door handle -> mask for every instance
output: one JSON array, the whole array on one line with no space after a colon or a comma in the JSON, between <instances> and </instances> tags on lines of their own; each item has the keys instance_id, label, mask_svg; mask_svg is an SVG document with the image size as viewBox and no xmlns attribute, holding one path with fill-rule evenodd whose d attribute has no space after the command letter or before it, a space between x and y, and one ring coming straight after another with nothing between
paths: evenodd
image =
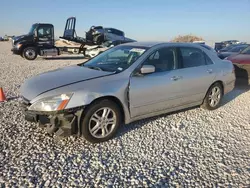
<instances>
[{"instance_id":1,"label":"door handle","mask_svg":"<svg viewBox=\"0 0 250 188\"><path fill-rule=\"evenodd\" d=\"M212 69L208 69L207 71L210 75L213 71Z\"/></svg>"},{"instance_id":2,"label":"door handle","mask_svg":"<svg viewBox=\"0 0 250 188\"><path fill-rule=\"evenodd\" d=\"M182 78L181 76L173 76L171 79L171 80L176 81Z\"/></svg>"}]
</instances>

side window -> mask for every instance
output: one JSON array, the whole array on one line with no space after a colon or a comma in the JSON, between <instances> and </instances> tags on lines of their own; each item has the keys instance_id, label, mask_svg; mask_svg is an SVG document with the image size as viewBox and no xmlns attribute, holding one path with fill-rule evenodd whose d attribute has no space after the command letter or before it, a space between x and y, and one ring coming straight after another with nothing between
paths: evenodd
<instances>
[{"instance_id":1,"label":"side window","mask_svg":"<svg viewBox=\"0 0 250 188\"><path fill-rule=\"evenodd\" d=\"M173 70L175 67L177 54L176 56L176 49L174 48L161 48L150 55L144 63L144 65L153 65L155 68L155 72L161 72Z\"/></svg>"},{"instance_id":2,"label":"side window","mask_svg":"<svg viewBox=\"0 0 250 188\"><path fill-rule=\"evenodd\" d=\"M109 29L108 28L107 32L110 33L120 36L124 36L124 33L122 31L115 29L111 29L113 28Z\"/></svg>"},{"instance_id":3,"label":"side window","mask_svg":"<svg viewBox=\"0 0 250 188\"><path fill-rule=\"evenodd\" d=\"M115 32L114 33L119 36L124 36L124 33L122 31L118 30L114 30Z\"/></svg>"},{"instance_id":4,"label":"side window","mask_svg":"<svg viewBox=\"0 0 250 188\"><path fill-rule=\"evenodd\" d=\"M181 68L197 67L200 66L206 65L206 61L203 53L200 49L196 48L188 47L180 47L181 64Z\"/></svg>"},{"instance_id":5,"label":"side window","mask_svg":"<svg viewBox=\"0 0 250 188\"><path fill-rule=\"evenodd\" d=\"M213 62L207 54L203 53L205 57L206 63L208 65L213 64Z\"/></svg>"},{"instance_id":6,"label":"side window","mask_svg":"<svg viewBox=\"0 0 250 188\"><path fill-rule=\"evenodd\" d=\"M41 26L43 27L39 27L38 30L38 37L41 38L51 38L52 36L52 28L51 27Z\"/></svg>"}]
</instances>

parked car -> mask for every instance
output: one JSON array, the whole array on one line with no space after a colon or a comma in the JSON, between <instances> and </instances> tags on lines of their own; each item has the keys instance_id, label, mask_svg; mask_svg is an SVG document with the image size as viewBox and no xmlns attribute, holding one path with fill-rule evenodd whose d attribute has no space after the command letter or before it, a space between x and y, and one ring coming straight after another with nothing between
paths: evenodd
<instances>
[{"instance_id":1,"label":"parked car","mask_svg":"<svg viewBox=\"0 0 250 188\"><path fill-rule=\"evenodd\" d=\"M193 43L202 44L206 45L205 44L205 41L193 41Z\"/></svg>"},{"instance_id":2,"label":"parked car","mask_svg":"<svg viewBox=\"0 0 250 188\"><path fill-rule=\"evenodd\" d=\"M227 45L235 44L239 44L241 42L238 40L228 40L226 41L222 41L222 43L225 43Z\"/></svg>"},{"instance_id":3,"label":"parked car","mask_svg":"<svg viewBox=\"0 0 250 188\"><path fill-rule=\"evenodd\" d=\"M94 143L106 141L113 137L121 124L127 124L133 121L199 105L204 108L209 110L213 110L219 107L222 97L234 88L235 80L234 67L231 61L223 60L219 59L216 54L197 44L187 43L144 43L134 42L119 45L109 49L84 63L43 73L28 79L21 87L21 105L24 111L26 120L38 122L42 125L46 125L48 132L61 136L74 134L81 135L90 142Z\"/></svg>"},{"instance_id":4,"label":"parked car","mask_svg":"<svg viewBox=\"0 0 250 188\"><path fill-rule=\"evenodd\" d=\"M117 46L117 45L131 42L136 42L132 40L131 41L127 40L118 41L120 40L116 41L109 41L102 43L104 44L92 46L86 48L85 53L84 55L89 58L92 58L103 52L112 47Z\"/></svg>"},{"instance_id":5,"label":"parked car","mask_svg":"<svg viewBox=\"0 0 250 188\"><path fill-rule=\"evenodd\" d=\"M222 50L220 49L222 49L235 44L238 44L243 43L237 40L227 40L229 41L216 42L215 44L215 48L214 49L218 52Z\"/></svg>"},{"instance_id":6,"label":"parked car","mask_svg":"<svg viewBox=\"0 0 250 188\"><path fill-rule=\"evenodd\" d=\"M234 64L235 68L236 77L250 80L250 46L248 46L248 47L238 54L227 57L226 60L229 60Z\"/></svg>"},{"instance_id":7,"label":"parked car","mask_svg":"<svg viewBox=\"0 0 250 188\"><path fill-rule=\"evenodd\" d=\"M233 47L227 51L223 52L219 52L218 55L221 59L223 59L231 55L237 54L249 46L250 45L245 44L243 45L237 45Z\"/></svg>"},{"instance_id":8,"label":"parked car","mask_svg":"<svg viewBox=\"0 0 250 188\"><path fill-rule=\"evenodd\" d=\"M125 37L125 33L123 31L113 28L105 28L102 26L92 26L86 34L86 40L89 41L90 41L94 44L100 45L107 41L123 41L127 42L131 41L135 41L135 40Z\"/></svg>"},{"instance_id":9,"label":"parked car","mask_svg":"<svg viewBox=\"0 0 250 188\"><path fill-rule=\"evenodd\" d=\"M229 45L217 51L218 53L225 52L226 52L239 45L237 44L231 44L233 45Z\"/></svg>"}]
</instances>

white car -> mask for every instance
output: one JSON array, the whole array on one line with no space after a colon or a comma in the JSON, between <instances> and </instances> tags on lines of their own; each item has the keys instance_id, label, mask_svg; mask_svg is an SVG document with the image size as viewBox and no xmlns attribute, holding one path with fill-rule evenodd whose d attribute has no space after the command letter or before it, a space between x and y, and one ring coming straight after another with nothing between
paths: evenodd
<instances>
[{"instance_id":1,"label":"white car","mask_svg":"<svg viewBox=\"0 0 250 188\"><path fill-rule=\"evenodd\" d=\"M105 42L101 45L90 46L86 48L85 53L84 55L89 58L92 58L105 51L110 48L111 48L120 44L131 42L136 42L133 40L127 40L119 41L121 40L118 40L114 41L109 41Z\"/></svg>"}]
</instances>

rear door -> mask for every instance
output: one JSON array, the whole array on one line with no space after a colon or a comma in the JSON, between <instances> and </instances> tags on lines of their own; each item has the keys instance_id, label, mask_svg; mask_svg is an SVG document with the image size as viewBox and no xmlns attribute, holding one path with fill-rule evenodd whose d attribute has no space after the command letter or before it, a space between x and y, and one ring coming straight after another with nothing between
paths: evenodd
<instances>
[{"instance_id":1,"label":"rear door","mask_svg":"<svg viewBox=\"0 0 250 188\"><path fill-rule=\"evenodd\" d=\"M215 73L216 71L214 66L215 66L210 58L201 49L193 47L179 47L178 50L179 62L178 67L178 71L177 75L181 78L180 82L181 84L183 97L181 98L182 104L190 104L196 102L202 101L208 89L211 85L213 82L215 78Z\"/></svg>"}]
</instances>

